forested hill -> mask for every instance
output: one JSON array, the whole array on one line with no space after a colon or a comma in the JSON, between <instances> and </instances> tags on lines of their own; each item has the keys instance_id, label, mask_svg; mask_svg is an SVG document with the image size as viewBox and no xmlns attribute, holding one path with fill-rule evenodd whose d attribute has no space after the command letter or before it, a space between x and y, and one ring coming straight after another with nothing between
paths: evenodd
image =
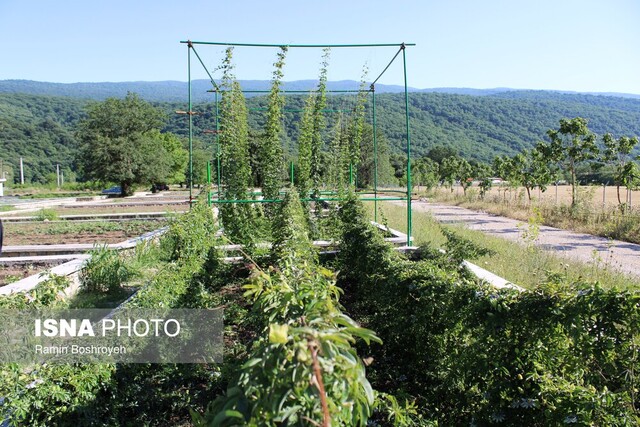
<instances>
[{"instance_id":1,"label":"forested hill","mask_svg":"<svg viewBox=\"0 0 640 427\"><path fill-rule=\"evenodd\" d=\"M130 91L136 93L148 101L165 102L185 102L188 89L187 83L178 81L96 82L66 83L56 83L25 80L0 80L0 93L6 93L59 96L88 99L101 100L111 97L123 98ZM555 93L547 91L534 92L504 88L479 89L469 88L435 88L421 89L409 87L409 92L422 93L433 93L456 94L476 96L488 96L499 95L503 97L514 97L529 96L536 93L543 97ZM212 88L210 80L196 79L192 81L192 98L194 102L210 102L214 96L206 91ZM283 81L283 90L306 91L315 89L317 85L317 80ZM270 89L271 82L267 80L241 80L240 83L244 90L252 90L265 91ZM359 88L360 82L351 80L331 81L327 83L328 90L354 90ZM376 84L376 92L380 94L404 92L404 86L394 85ZM590 93L590 95L598 95L621 98L640 99L640 95L620 93ZM252 93L245 96L249 97L257 95ZM565 94L576 94L572 92L561 92Z\"/></svg>"},{"instance_id":2,"label":"forested hill","mask_svg":"<svg viewBox=\"0 0 640 427\"><path fill-rule=\"evenodd\" d=\"M412 150L416 156L424 155L434 145L452 146L465 157L489 162L497 154L512 154L545 139L547 129L557 128L559 119L580 116L589 119L589 128L600 135L608 131L616 135L640 135L640 99L534 91L508 91L482 96L476 96L445 93L410 93ZM69 174L76 170L73 160L77 145L74 129L89 100L77 98L0 93L0 157L17 171L18 157L24 156L26 181L45 181L46 175L55 171L55 164L60 163ZM380 132L386 136L396 153L404 152L405 143L404 97L400 94L389 93L377 95L377 120ZM288 96L285 118L287 129L285 141L288 151L295 153L295 143L297 136L297 123L304 100L304 96ZM169 119L166 129L183 135L187 135L187 119L174 113L175 109L185 110L185 101L178 102L153 102L167 112ZM214 125L212 104L195 103L194 110L206 113L193 119L196 127L195 135L199 137L202 129L211 129ZM252 127L257 130L264 119L265 97L255 97L248 100ZM330 108L347 110L354 107L355 96L334 96L329 98ZM335 113L328 113L329 126Z\"/></svg>"}]
</instances>

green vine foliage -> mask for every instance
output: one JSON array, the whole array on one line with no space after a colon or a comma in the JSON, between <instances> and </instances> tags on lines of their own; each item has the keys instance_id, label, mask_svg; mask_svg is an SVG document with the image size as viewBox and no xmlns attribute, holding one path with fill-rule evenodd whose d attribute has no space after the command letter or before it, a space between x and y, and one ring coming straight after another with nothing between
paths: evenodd
<instances>
[{"instance_id":1,"label":"green vine foliage","mask_svg":"<svg viewBox=\"0 0 640 427\"><path fill-rule=\"evenodd\" d=\"M40 365L36 369L15 364L8 364L0 366L0 396L4 399L0 405L0 418L11 420L11 425L41 426L86 425L155 425L164 423L168 419L187 418L189 408L199 403L203 395L223 389L219 382L225 381L219 366L127 365L102 364L76 365ZM220 255L215 251L215 221L210 208L201 199L190 212L175 219L160 243L167 264L126 304L131 307L149 308L166 307L180 308L217 307L223 303L219 300L211 302L215 292L222 284L224 267L218 263ZM67 277L53 276L30 292L0 299L0 307L16 309L67 306L59 292L69 286ZM241 310L234 304L229 304L230 309L224 314L235 322ZM203 282L213 283L212 276L218 277L215 287L201 292ZM190 392L185 396L184 388L189 388Z\"/></svg>"},{"instance_id":2,"label":"green vine foliage","mask_svg":"<svg viewBox=\"0 0 640 427\"><path fill-rule=\"evenodd\" d=\"M262 193L265 199L279 199L279 192L282 187L282 179L284 168L284 156L281 139L283 114L282 109L284 108L285 100L280 90L282 79L284 75L283 70L287 51L287 47L282 47L278 53L277 60L274 65L275 69L273 73L273 77L271 91L268 97L268 104L267 119L265 125L264 139L260 147L260 160L262 176L263 180L262 185ZM275 211L269 204L265 209L267 215Z\"/></svg>"},{"instance_id":3,"label":"green vine foliage","mask_svg":"<svg viewBox=\"0 0 640 427\"><path fill-rule=\"evenodd\" d=\"M318 193L322 184L323 162L322 152L324 148L323 133L325 126L324 110L327 104L326 91L329 58L330 56L330 48L325 48L323 51L317 94L316 100L313 110L313 130L311 148L311 180L314 197L319 195Z\"/></svg>"},{"instance_id":4,"label":"green vine foliage","mask_svg":"<svg viewBox=\"0 0 640 427\"><path fill-rule=\"evenodd\" d=\"M79 275L80 280L84 288L89 291L96 292L106 292L115 291L120 288L123 283L130 279L133 275L133 271L130 269L118 250L110 249L107 245L95 247L90 253L91 257L85 264Z\"/></svg>"},{"instance_id":5,"label":"green vine foliage","mask_svg":"<svg viewBox=\"0 0 640 427\"><path fill-rule=\"evenodd\" d=\"M311 181L313 133L314 107L316 102L317 94L313 92L310 93L305 102L302 118L300 122L300 127L298 151L298 168L296 176L296 184L301 198L308 198L312 185Z\"/></svg>"},{"instance_id":6,"label":"green vine foliage","mask_svg":"<svg viewBox=\"0 0 640 427\"><path fill-rule=\"evenodd\" d=\"M237 382L229 387L227 394L213 401L204 416L193 415L196 425L218 426L241 425L277 426L284 425L337 425L364 426L373 412L375 395L365 375L365 367L352 345L356 340L380 342L371 330L362 328L342 312L338 299L341 291L336 287L334 273L316 264L309 239L304 216L295 191L290 190L282 207L274 234L277 238L272 252L276 267L269 273L255 269L246 288L245 296L253 303L253 312L261 318L264 328L247 361L240 370Z\"/></svg>"},{"instance_id":7,"label":"green vine foliage","mask_svg":"<svg viewBox=\"0 0 640 427\"><path fill-rule=\"evenodd\" d=\"M274 266L285 268L293 262L301 262L311 264L317 262L317 255L311 243L307 222L304 210L297 193L294 188L290 188L286 193L277 216L274 220L272 228L273 242L272 253Z\"/></svg>"},{"instance_id":8,"label":"green vine foliage","mask_svg":"<svg viewBox=\"0 0 640 427\"><path fill-rule=\"evenodd\" d=\"M222 67L223 72L222 86L225 90L222 97L221 106L220 129L220 144L222 148L222 170L223 198L227 200L245 200L249 198L248 189L251 183L251 172L249 152L249 140L247 118L247 110L244 96L233 72L234 67L232 61L233 48L228 48ZM250 204L244 203L225 203L220 205L220 215L226 236L234 242L248 244L252 241L252 230L254 226L254 213Z\"/></svg>"},{"instance_id":9,"label":"green vine foliage","mask_svg":"<svg viewBox=\"0 0 640 427\"><path fill-rule=\"evenodd\" d=\"M48 276L45 280L39 283L36 287L29 291L25 292L18 292L4 296L0 296L0 309L36 309L44 307L52 307L56 305L64 306L64 301L61 292L70 286L70 282L68 277L47 273L43 273Z\"/></svg>"},{"instance_id":10,"label":"green vine foliage","mask_svg":"<svg viewBox=\"0 0 640 427\"><path fill-rule=\"evenodd\" d=\"M431 257L425 253L419 261L408 261L391 249L370 226L358 201L353 196L341 210L344 227L337 267L340 271L338 283L345 291L344 304L354 318L378 333L385 346L371 348L374 362L367 375L377 390L416 401L419 415L443 425L601 425L614 426L637 425L639 420L638 372L640 356L640 293L605 289L593 283L567 283L563 276L554 276L534 291L499 290L471 279L467 273L454 267L455 258ZM461 251L475 250L459 240L453 243ZM375 421L383 419L383 411L373 415Z\"/></svg>"},{"instance_id":11,"label":"green vine foliage","mask_svg":"<svg viewBox=\"0 0 640 427\"><path fill-rule=\"evenodd\" d=\"M349 161L352 166L354 171L358 168L360 160L360 152L363 136L363 132L365 116L365 108L368 96L366 80L368 73L368 69L365 67L362 74L361 82L355 105L353 117L351 121L349 152Z\"/></svg>"}]
</instances>

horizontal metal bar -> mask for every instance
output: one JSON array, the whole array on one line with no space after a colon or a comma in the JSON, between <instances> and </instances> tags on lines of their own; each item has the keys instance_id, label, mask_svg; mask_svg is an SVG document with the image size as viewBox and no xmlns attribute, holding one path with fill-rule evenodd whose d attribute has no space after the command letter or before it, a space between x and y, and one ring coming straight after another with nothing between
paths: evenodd
<instances>
[{"instance_id":1,"label":"horizontal metal bar","mask_svg":"<svg viewBox=\"0 0 640 427\"><path fill-rule=\"evenodd\" d=\"M212 200L212 204L241 204L266 203L280 203L284 200L280 199L262 199L250 200L243 199L239 200ZM381 201L402 201L406 200L406 197L386 197L382 198L378 197L365 197L363 198L359 198L359 200L364 201L372 201L376 200ZM347 199L343 198L304 198L300 201L312 201L316 202L327 201L343 201Z\"/></svg>"},{"instance_id":2,"label":"horizontal metal bar","mask_svg":"<svg viewBox=\"0 0 640 427\"><path fill-rule=\"evenodd\" d=\"M318 111L323 112L329 112L327 113L336 112L341 112L339 113L348 112L353 112L353 109L323 109ZM281 111L286 112L303 112L306 110L302 109L281 109ZM267 111L270 109L268 108L250 108L247 110L252 111Z\"/></svg>"},{"instance_id":3,"label":"horizontal metal bar","mask_svg":"<svg viewBox=\"0 0 640 427\"><path fill-rule=\"evenodd\" d=\"M415 43L392 43L384 44L386 43L378 44L289 44L285 43L279 44L264 44L246 43L224 42L216 42L192 41L186 40L179 43L188 44L192 44L226 46L251 47L263 47L278 48L282 47L297 48L355 48L378 47L392 47L411 46L415 46Z\"/></svg>"},{"instance_id":4,"label":"horizontal metal bar","mask_svg":"<svg viewBox=\"0 0 640 427\"><path fill-rule=\"evenodd\" d=\"M378 188L377 191L379 193L396 193L405 194L408 192L405 190L392 190L382 189ZM358 190L358 192L363 193L374 192L377 190L373 189L369 189L371 188L367 189Z\"/></svg>"},{"instance_id":5,"label":"horizontal metal bar","mask_svg":"<svg viewBox=\"0 0 640 427\"><path fill-rule=\"evenodd\" d=\"M371 89L364 90L325 90L325 93L356 93L371 92ZM317 92L317 89L312 89L308 90L280 90L279 93L294 93L307 94L311 92ZM271 90L241 90L242 93L271 93ZM231 90L207 90L207 92L215 93L216 92L228 92Z\"/></svg>"}]
</instances>

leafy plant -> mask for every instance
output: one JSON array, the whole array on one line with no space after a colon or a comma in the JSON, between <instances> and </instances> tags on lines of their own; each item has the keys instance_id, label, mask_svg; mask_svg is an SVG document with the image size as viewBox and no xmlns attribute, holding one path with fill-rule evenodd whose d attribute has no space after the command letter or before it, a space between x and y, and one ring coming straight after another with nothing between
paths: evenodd
<instances>
[{"instance_id":1,"label":"leafy plant","mask_svg":"<svg viewBox=\"0 0 640 427\"><path fill-rule=\"evenodd\" d=\"M59 217L58 213L54 209L44 208L37 212L35 216L37 221L51 221L59 219Z\"/></svg>"},{"instance_id":2,"label":"leafy plant","mask_svg":"<svg viewBox=\"0 0 640 427\"><path fill-rule=\"evenodd\" d=\"M106 246L95 247L89 254L92 257L87 260L82 269L79 276L84 289L90 292L109 292L116 291L124 283L132 277L133 273L129 266L125 262L117 250L111 249Z\"/></svg>"},{"instance_id":3,"label":"leafy plant","mask_svg":"<svg viewBox=\"0 0 640 427\"><path fill-rule=\"evenodd\" d=\"M262 193L265 199L278 199L280 190L282 185L282 175L284 167L284 156L281 142L283 109L285 101L280 88L282 79L284 75L282 71L287 51L287 47L282 47L278 53L278 59L274 65L275 69L273 75L271 91L268 98L268 108L263 141L260 147L260 162L262 177ZM275 211L268 206L266 208L267 213Z\"/></svg>"}]
</instances>

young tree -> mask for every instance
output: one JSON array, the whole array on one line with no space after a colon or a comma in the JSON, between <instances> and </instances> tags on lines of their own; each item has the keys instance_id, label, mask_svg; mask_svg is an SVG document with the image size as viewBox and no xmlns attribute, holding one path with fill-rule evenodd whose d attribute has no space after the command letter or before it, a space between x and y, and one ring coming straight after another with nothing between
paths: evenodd
<instances>
[{"instance_id":1,"label":"young tree","mask_svg":"<svg viewBox=\"0 0 640 427\"><path fill-rule=\"evenodd\" d=\"M497 176L501 178L507 185L503 191L503 201L506 197L507 190L517 189L517 187L521 184L519 180L520 178L516 171L513 158L505 155L503 156L497 156L495 157L493 166Z\"/></svg>"},{"instance_id":2,"label":"young tree","mask_svg":"<svg viewBox=\"0 0 640 427\"><path fill-rule=\"evenodd\" d=\"M453 186L457 178L458 169L459 165L459 158L456 156L451 156L443 159L439 169L440 177L445 187L449 188L452 193L453 191Z\"/></svg>"},{"instance_id":3,"label":"young tree","mask_svg":"<svg viewBox=\"0 0 640 427\"><path fill-rule=\"evenodd\" d=\"M587 128L587 120L581 117L577 117L573 119L561 119L559 128L556 130L552 129L546 132L551 141L548 143L541 142L535 147L541 154L544 160L558 163L561 168L570 171L570 183L572 187L572 207L575 207L577 200L577 183L576 170L579 165L595 158L598 154L598 148L596 144L596 136Z\"/></svg>"},{"instance_id":4,"label":"young tree","mask_svg":"<svg viewBox=\"0 0 640 427\"><path fill-rule=\"evenodd\" d=\"M460 158L457 161L457 167L455 175L456 180L458 180L463 189L463 193L466 195L467 190L473 183L474 176L474 172L473 168L469 162L466 159Z\"/></svg>"},{"instance_id":5,"label":"young tree","mask_svg":"<svg viewBox=\"0 0 640 427\"><path fill-rule=\"evenodd\" d=\"M540 152L535 150L529 151L525 150L523 153L515 155L512 159L511 165L513 172L512 172L515 179L520 185L524 186L527 192L528 200L531 201L531 190L538 186L541 191L545 191L547 186L551 180L551 173L546 162Z\"/></svg>"},{"instance_id":6,"label":"young tree","mask_svg":"<svg viewBox=\"0 0 640 427\"><path fill-rule=\"evenodd\" d=\"M425 186L429 189L436 187L439 181L439 164L430 158L425 156L417 160L412 168L412 172L416 175L413 181L418 187Z\"/></svg>"},{"instance_id":7,"label":"young tree","mask_svg":"<svg viewBox=\"0 0 640 427\"><path fill-rule=\"evenodd\" d=\"M623 136L616 140L609 132L603 136L603 141L605 148L602 158L603 162L611 164L614 168L614 182L616 186L618 203L622 205L620 194L620 188L623 184L628 188L634 187L637 183L638 169L636 164L632 159L630 154L633 149L638 143L638 137L631 138Z\"/></svg>"},{"instance_id":8,"label":"young tree","mask_svg":"<svg viewBox=\"0 0 640 427\"><path fill-rule=\"evenodd\" d=\"M134 184L143 184L158 180L165 181L170 174L173 164L170 154L167 150L159 131L163 125L165 117L162 112L140 98L136 94L130 93L123 99L109 98L104 101L90 105L85 119L80 122L77 133L81 143L79 162L87 178L103 181L111 181L120 183L122 195L131 195Z\"/></svg>"},{"instance_id":9,"label":"young tree","mask_svg":"<svg viewBox=\"0 0 640 427\"><path fill-rule=\"evenodd\" d=\"M493 183L492 178L493 174L493 170L490 165L483 163L478 163L474 168L473 174L479 181L480 196L482 200L491 188Z\"/></svg>"}]
</instances>

